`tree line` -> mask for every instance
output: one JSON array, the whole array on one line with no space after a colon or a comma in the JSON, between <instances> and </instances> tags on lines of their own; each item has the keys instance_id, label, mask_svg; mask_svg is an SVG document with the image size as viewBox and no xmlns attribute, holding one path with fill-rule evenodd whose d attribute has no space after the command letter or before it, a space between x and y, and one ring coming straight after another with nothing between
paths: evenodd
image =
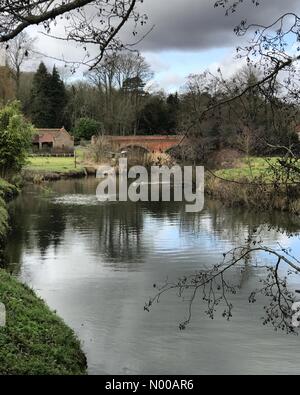
<instances>
[{"instance_id":1,"label":"tree line","mask_svg":"<svg viewBox=\"0 0 300 395\"><path fill-rule=\"evenodd\" d=\"M207 71L203 73L188 76L180 93L167 94L163 91L156 91L151 88L154 75L144 57L139 54L130 52L115 53L104 57L103 61L80 79L66 75L65 68L59 69L55 66L50 71L42 61L35 72L21 72L23 63L34 55L33 41L29 47L20 43L29 41L23 33L17 44L9 47L6 66L0 69L0 91L2 103L17 98L21 103L25 116L38 128L59 128L63 126L72 132L77 140L90 140L93 135L102 134L112 135L153 134L186 134L192 143L176 154L191 160L206 162L213 152L226 148L233 148L249 155L264 155L274 153L274 147L298 145L299 140L296 132L300 124L298 104L279 86L260 85L239 97L239 93L255 85L260 78L260 71L248 65L230 78L224 78L220 69L215 75ZM218 103L214 111L205 111L214 107Z\"/></svg>"},{"instance_id":2,"label":"tree line","mask_svg":"<svg viewBox=\"0 0 300 395\"><path fill-rule=\"evenodd\" d=\"M37 128L56 128L64 126L68 129L79 139L90 140L91 136L95 134L127 135L134 134L171 134L177 132L177 118L179 107L179 97L177 93L168 95L162 91L150 93L148 86L153 78L153 74L149 65L141 55L134 53L113 54L104 58L103 62L80 79L72 78L64 79L66 68L58 69L55 65L50 72L42 61L35 72L20 72L21 64L30 58L33 52L25 58L24 51L30 51L23 46L11 46L8 51L7 64L1 68L6 78L0 78L0 87L10 87L9 92L4 91L0 98L3 104L15 98L21 101L24 114L28 117ZM16 58L22 58L22 62L14 62ZM29 38L23 35L24 43Z\"/></svg>"}]
</instances>

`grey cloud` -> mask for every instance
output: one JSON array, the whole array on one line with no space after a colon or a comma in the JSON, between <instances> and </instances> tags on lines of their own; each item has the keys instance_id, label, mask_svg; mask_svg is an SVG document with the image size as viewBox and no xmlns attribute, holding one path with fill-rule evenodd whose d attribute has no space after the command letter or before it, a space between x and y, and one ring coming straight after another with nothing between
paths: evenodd
<instances>
[{"instance_id":1,"label":"grey cloud","mask_svg":"<svg viewBox=\"0 0 300 395\"><path fill-rule=\"evenodd\" d=\"M144 0L140 10L141 14L146 12L149 18L148 26L140 30L139 39L154 23L155 29L136 47L146 54L156 72L166 71L170 65L163 64L159 57L159 52L165 50L175 50L182 51L186 50L199 51L212 48L225 47L232 48L240 42L233 32L233 27L246 17L249 23L269 23L284 12L291 11L300 11L300 0L260 0L260 7L254 7L251 0L244 0L236 14L226 17L224 9L214 7L215 0ZM81 49L74 44L47 38L39 34L39 41L37 45L39 51L55 58L73 60L81 60L85 54ZM132 34L132 26L127 26L120 37L129 44L134 41ZM64 23L61 20L52 33L64 33ZM34 35L43 30L41 26L29 28L29 32ZM89 48L92 56L98 54L98 46L93 46ZM45 59L46 63L53 64L55 60Z\"/></svg>"},{"instance_id":2,"label":"grey cloud","mask_svg":"<svg viewBox=\"0 0 300 395\"><path fill-rule=\"evenodd\" d=\"M241 4L237 13L226 17L225 12L223 8L214 8L215 0L145 0L141 8L141 12L146 12L149 18L148 29L154 24L155 28L142 42L138 48L144 51L156 51L173 49L184 50L198 50L216 47L222 47L231 46L238 41L233 32L233 28L246 16L248 23L264 23L272 21L284 12L291 11L300 11L299 0L261 0L260 7L255 7L250 0L245 0L245 4ZM130 36L129 29L127 33L123 32L123 36L125 40L132 42L132 37ZM144 27L140 34L146 33Z\"/></svg>"}]
</instances>

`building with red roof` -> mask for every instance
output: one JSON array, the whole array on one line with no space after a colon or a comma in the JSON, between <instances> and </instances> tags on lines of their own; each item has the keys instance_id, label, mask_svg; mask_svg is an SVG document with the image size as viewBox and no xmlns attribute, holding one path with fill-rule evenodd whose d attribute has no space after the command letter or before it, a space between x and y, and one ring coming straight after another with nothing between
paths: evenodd
<instances>
[{"instance_id":1,"label":"building with red roof","mask_svg":"<svg viewBox=\"0 0 300 395\"><path fill-rule=\"evenodd\" d=\"M33 139L33 148L34 152L41 152L58 153L56 154L63 153L74 153L74 137L63 127L60 129L36 129L36 133Z\"/></svg>"}]
</instances>

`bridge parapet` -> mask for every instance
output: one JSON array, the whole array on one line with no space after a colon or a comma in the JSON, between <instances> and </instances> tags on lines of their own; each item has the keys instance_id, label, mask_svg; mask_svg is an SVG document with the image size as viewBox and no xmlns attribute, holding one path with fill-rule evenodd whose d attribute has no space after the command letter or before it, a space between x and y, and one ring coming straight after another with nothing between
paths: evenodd
<instances>
[{"instance_id":1,"label":"bridge parapet","mask_svg":"<svg viewBox=\"0 0 300 395\"><path fill-rule=\"evenodd\" d=\"M147 136L103 136L102 138L117 149L119 150L123 150L127 148L132 147L142 148L146 150L151 153L160 152L165 152L179 145L183 141L183 136L177 135L169 135L165 136L157 135L151 135ZM92 144L96 144L97 138L95 135L92 139Z\"/></svg>"}]
</instances>

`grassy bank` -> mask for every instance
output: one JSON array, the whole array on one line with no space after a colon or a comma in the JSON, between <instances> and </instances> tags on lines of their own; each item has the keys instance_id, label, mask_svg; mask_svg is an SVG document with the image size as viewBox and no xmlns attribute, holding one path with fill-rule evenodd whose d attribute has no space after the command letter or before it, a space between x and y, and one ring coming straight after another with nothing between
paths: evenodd
<instances>
[{"instance_id":1,"label":"grassy bank","mask_svg":"<svg viewBox=\"0 0 300 395\"><path fill-rule=\"evenodd\" d=\"M5 305L7 313L7 323L5 327L0 327L0 375L34 375L38 374L49 375L86 374L86 360L79 343L72 330L65 325L62 320L49 310L43 301L36 296L32 290L21 284L4 270L0 269L0 302ZM0 179L0 239L3 246L9 227L6 201L11 199L19 192L16 187Z\"/></svg>"},{"instance_id":2,"label":"grassy bank","mask_svg":"<svg viewBox=\"0 0 300 395\"><path fill-rule=\"evenodd\" d=\"M6 202L10 200L17 195L18 191L17 187L14 186L2 179L0 179L0 249L3 244L6 238L9 227L8 222L8 215Z\"/></svg>"},{"instance_id":3,"label":"grassy bank","mask_svg":"<svg viewBox=\"0 0 300 395\"><path fill-rule=\"evenodd\" d=\"M29 288L21 284L7 273L0 269L0 301L6 306L7 316L7 323L5 327L0 329L0 375L10 375L14 374L19 375L55 375L84 374L86 371L86 359L80 348L80 343L76 338L72 330L67 327L60 318L50 311L43 301L36 296Z\"/></svg>"},{"instance_id":4,"label":"grassy bank","mask_svg":"<svg viewBox=\"0 0 300 395\"><path fill-rule=\"evenodd\" d=\"M80 166L75 167L75 159L72 157L30 157L28 160L27 169L39 171L51 172L66 173L64 172L74 171L82 169Z\"/></svg>"},{"instance_id":5,"label":"grassy bank","mask_svg":"<svg viewBox=\"0 0 300 395\"><path fill-rule=\"evenodd\" d=\"M271 165L275 165L278 158L275 157L271 158L250 157L238 160L235 166L236 167L219 170L214 173L219 177L228 180L232 180L237 181L246 180L250 181L254 179L263 177L265 179L271 178L268 170Z\"/></svg>"},{"instance_id":6,"label":"grassy bank","mask_svg":"<svg viewBox=\"0 0 300 395\"><path fill-rule=\"evenodd\" d=\"M278 158L254 158L240 159L235 168L223 169L207 173L206 180L206 193L213 198L221 201L228 206L240 206L262 210L275 210L288 211L298 215L300 214L300 189L298 184L282 184L276 179L279 182L274 182L276 173L275 169Z\"/></svg>"},{"instance_id":7,"label":"grassy bank","mask_svg":"<svg viewBox=\"0 0 300 395\"><path fill-rule=\"evenodd\" d=\"M23 171L23 176L26 181L30 181L37 182L47 180L57 180L63 178L82 177L86 175L86 171L80 162L75 166L75 159L71 157L30 157L27 165Z\"/></svg>"}]
</instances>

